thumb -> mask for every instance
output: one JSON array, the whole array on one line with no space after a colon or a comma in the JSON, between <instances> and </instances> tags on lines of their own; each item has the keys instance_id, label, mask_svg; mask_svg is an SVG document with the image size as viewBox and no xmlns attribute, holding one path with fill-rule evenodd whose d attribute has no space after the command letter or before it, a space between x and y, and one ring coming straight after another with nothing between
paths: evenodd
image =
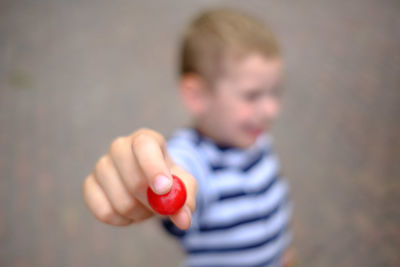
<instances>
[{"instance_id":1,"label":"thumb","mask_svg":"<svg viewBox=\"0 0 400 267\"><path fill-rule=\"evenodd\" d=\"M192 218L192 214L195 210L196 205L197 183L196 179L192 175L176 165L173 165L171 169L172 172L181 179L184 184L186 189L187 195L186 201L184 205L176 214L170 215L171 220L179 229L185 230L190 227Z\"/></svg>"}]
</instances>

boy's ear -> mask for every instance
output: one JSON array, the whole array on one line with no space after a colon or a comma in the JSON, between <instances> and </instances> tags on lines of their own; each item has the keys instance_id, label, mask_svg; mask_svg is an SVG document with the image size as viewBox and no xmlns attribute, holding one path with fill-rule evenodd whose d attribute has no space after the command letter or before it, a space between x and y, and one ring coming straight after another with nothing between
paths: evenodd
<instances>
[{"instance_id":1,"label":"boy's ear","mask_svg":"<svg viewBox=\"0 0 400 267\"><path fill-rule=\"evenodd\" d=\"M199 76L195 74L186 74L181 78L180 83L180 95L184 105L193 115L199 115L203 113L207 108L209 97L210 92L207 87L205 81Z\"/></svg>"}]
</instances>

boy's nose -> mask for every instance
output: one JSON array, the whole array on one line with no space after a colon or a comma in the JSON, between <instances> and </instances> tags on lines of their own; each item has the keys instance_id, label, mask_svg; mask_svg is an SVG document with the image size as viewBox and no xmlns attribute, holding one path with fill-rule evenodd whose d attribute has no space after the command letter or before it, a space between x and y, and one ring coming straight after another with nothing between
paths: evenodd
<instances>
[{"instance_id":1,"label":"boy's nose","mask_svg":"<svg viewBox=\"0 0 400 267\"><path fill-rule=\"evenodd\" d=\"M260 109L259 109L261 114L260 115L265 119L272 119L276 117L278 115L279 111L279 105L277 101L270 98L265 98L260 104Z\"/></svg>"}]
</instances>

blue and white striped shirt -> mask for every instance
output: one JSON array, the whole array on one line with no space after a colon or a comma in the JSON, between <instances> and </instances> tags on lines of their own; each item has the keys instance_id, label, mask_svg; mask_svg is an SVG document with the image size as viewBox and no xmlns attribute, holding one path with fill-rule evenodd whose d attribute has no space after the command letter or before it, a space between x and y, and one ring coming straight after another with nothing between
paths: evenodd
<instances>
[{"instance_id":1,"label":"blue and white striped shirt","mask_svg":"<svg viewBox=\"0 0 400 267\"><path fill-rule=\"evenodd\" d=\"M194 176L198 182L198 192L196 198L196 209L193 215L191 227L186 231L182 231L177 228L168 220L163 220L163 226L172 234L179 237L182 245L187 254L185 266L247 266L280 266L281 255L290 242L289 224L291 213L290 203L288 199L288 184L281 176L278 158L272 151L272 141L269 135L261 135L249 149L227 148L218 147L211 139L200 135L194 129L185 128L176 132L174 136L168 141L168 152L175 162Z\"/></svg>"}]
</instances>

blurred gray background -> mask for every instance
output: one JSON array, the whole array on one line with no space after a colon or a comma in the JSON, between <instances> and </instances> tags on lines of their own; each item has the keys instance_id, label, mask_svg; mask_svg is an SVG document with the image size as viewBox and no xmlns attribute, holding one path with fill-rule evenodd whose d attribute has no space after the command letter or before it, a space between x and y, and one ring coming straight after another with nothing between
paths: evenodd
<instances>
[{"instance_id":1,"label":"blurred gray background","mask_svg":"<svg viewBox=\"0 0 400 267\"><path fill-rule=\"evenodd\" d=\"M188 121L176 95L176 62L177 46L181 32L192 17L204 8L215 6L238 7L261 18L274 29L284 48L287 67L283 114L274 129L277 149L281 156L286 176L290 179L295 206L294 227L299 266L400 266L400 2L363 0L334 1L26 1L0 1L0 266L178 266L183 256L176 243L153 221L127 228L114 228L97 222L82 203L81 183L114 137L128 134L140 127L151 127L167 135Z\"/></svg>"}]
</instances>

